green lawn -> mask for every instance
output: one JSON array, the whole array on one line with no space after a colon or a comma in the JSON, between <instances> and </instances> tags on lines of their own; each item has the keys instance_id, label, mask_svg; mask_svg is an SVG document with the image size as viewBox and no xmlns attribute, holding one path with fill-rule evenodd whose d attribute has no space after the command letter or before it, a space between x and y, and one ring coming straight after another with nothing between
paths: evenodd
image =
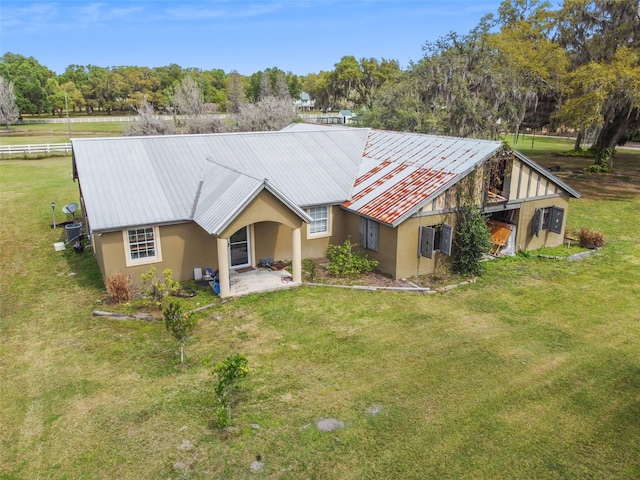
<instances>
[{"instance_id":1,"label":"green lawn","mask_svg":"<svg viewBox=\"0 0 640 480\"><path fill-rule=\"evenodd\" d=\"M47 143L60 143L69 142L69 138L121 136L123 131L128 127L129 122L102 122L100 123L86 123L58 124L13 125L8 131L3 131L0 135L0 145L36 144Z\"/></svg>"},{"instance_id":2,"label":"green lawn","mask_svg":"<svg viewBox=\"0 0 640 480\"><path fill-rule=\"evenodd\" d=\"M559 174L586 195L570 205L568 220L571 231L585 226L603 231L609 242L599 254L581 262L542 260L533 255L488 262L486 274L475 284L436 295L356 291L306 287L245 297L205 312L186 351L187 367L179 367L178 346L160 323L92 317L93 309L107 309L103 287L92 253L54 252L53 243L64 238L64 229L51 229L51 204L78 201L77 185L70 180L70 158L0 162L0 211L5 220L0 227L0 376L0 478L95 479L181 478L366 479L482 478L625 479L640 477L640 223L639 155L628 155L615 175L596 177L573 173L571 166ZM210 365L238 351L247 355L251 370L234 397L232 428L222 433L213 425L215 405ZM316 421L330 416L345 422L345 427L327 434L317 430ZM265 465L261 474L249 469L258 454ZM210 293L203 291L191 301L210 303ZM553 156L551 163L579 161ZM186 439L193 448L180 449Z\"/></svg>"}]
</instances>

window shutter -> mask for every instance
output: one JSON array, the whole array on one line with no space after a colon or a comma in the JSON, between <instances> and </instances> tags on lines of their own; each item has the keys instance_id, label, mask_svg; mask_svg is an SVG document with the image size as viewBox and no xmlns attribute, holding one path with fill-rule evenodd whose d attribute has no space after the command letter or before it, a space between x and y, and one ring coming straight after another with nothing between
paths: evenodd
<instances>
[{"instance_id":1,"label":"window shutter","mask_svg":"<svg viewBox=\"0 0 640 480\"><path fill-rule=\"evenodd\" d=\"M542 226L543 209L536 209L535 212L533 219L533 225L532 232L536 237L540 235L539 234Z\"/></svg>"},{"instance_id":2,"label":"window shutter","mask_svg":"<svg viewBox=\"0 0 640 480\"><path fill-rule=\"evenodd\" d=\"M359 230L360 238L360 245L364 248L368 247L367 246L367 219L366 219L362 217L360 219L360 232Z\"/></svg>"},{"instance_id":3,"label":"window shutter","mask_svg":"<svg viewBox=\"0 0 640 480\"><path fill-rule=\"evenodd\" d=\"M427 257L427 240L426 227L421 226L419 229L418 255L419 256Z\"/></svg>"},{"instance_id":4,"label":"window shutter","mask_svg":"<svg viewBox=\"0 0 640 480\"><path fill-rule=\"evenodd\" d=\"M367 229L367 248L374 251L378 252L378 223L372 220L368 220Z\"/></svg>"},{"instance_id":5,"label":"window shutter","mask_svg":"<svg viewBox=\"0 0 640 480\"><path fill-rule=\"evenodd\" d=\"M561 233L562 229L564 214L564 209L559 207L553 206L550 213L550 223L549 230L554 233Z\"/></svg>"},{"instance_id":6,"label":"window shutter","mask_svg":"<svg viewBox=\"0 0 640 480\"><path fill-rule=\"evenodd\" d=\"M420 227L420 255L429 258L433 257L434 244L435 236L435 229L432 227Z\"/></svg>"},{"instance_id":7,"label":"window shutter","mask_svg":"<svg viewBox=\"0 0 640 480\"><path fill-rule=\"evenodd\" d=\"M440 251L445 254L451 256L452 236L452 226L447 224L443 224L441 230Z\"/></svg>"}]
</instances>

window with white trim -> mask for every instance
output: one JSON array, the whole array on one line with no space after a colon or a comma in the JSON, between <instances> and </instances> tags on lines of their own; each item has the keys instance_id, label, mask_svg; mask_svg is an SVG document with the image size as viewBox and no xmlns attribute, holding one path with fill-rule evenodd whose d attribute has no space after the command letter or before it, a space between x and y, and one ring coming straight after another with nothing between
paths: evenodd
<instances>
[{"instance_id":1,"label":"window with white trim","mask_svg":"<svg viewBox=\"0 0 640 480\"><path fill-rule=\"evenodd\" d=\"M318 236L325 235L330 233L329 210L329 206L325 205L323 206L317 206L309 208L308 211L309 215L312 219L308 226L308 236Z\"/></svg>"},{"instance_id":2,"label":"window with white trim","mask_svg":"<svg viewBox=\"0 0 640 480\"><path fill-rule=\"evenodd\" d=\"M127 230L123 232L124 241L126 249L126 262L127 266L139 264L152 263L161 261L159 242L159 232L157 227L141 227Z\"/></svg>"}]
</instances>

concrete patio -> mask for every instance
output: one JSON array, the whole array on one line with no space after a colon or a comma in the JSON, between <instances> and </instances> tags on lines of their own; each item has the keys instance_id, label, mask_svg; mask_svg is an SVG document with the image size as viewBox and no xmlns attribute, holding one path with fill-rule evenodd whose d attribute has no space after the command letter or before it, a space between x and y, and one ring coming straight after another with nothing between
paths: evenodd
<instances>
[{"instance_id":1,"label":"concrete patio","mask_svg":"<svg viewBox=\"0 0 640 480\"><path fill-rule=\"evenodd\" d=\"M230 296L240 296L260 292L270 291L298 286L302 282L294 282L291 274L286 270L275 271L267 269L256 269L251 271L240 273L233 270L230 271L230 278L231 282L230 289Z\"/></svg>"}]
</instances>

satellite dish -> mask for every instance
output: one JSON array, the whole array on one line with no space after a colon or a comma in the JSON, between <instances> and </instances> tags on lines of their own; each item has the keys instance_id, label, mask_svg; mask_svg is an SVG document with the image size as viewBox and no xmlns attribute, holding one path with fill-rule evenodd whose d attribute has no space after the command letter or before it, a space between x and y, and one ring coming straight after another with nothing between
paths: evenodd
<instances>
[{"instance_id":1,"label":"satellite dish","mask_svg":"<svg viewBox=\"0 0 640 480\"><path fill-rule=\"evenodd\" d=\"M74 202L65 205L62 209L63 213L67 214L71 214L74 221L75 223L75 212L76 212L78 208L78 204Z\"/></svg>"},{"instance_id":2,"label":"satellite dish","mask_svg":"<svg viewBox=\"0 0 640 480\"><path fill-rule=\"evenodd\" d=\"M78 208L78 204L73 202L73 203L66 204L62 209L63 213L68 214L72 214L72 215L76 212Z\"/></svg>"}]
</instances>

